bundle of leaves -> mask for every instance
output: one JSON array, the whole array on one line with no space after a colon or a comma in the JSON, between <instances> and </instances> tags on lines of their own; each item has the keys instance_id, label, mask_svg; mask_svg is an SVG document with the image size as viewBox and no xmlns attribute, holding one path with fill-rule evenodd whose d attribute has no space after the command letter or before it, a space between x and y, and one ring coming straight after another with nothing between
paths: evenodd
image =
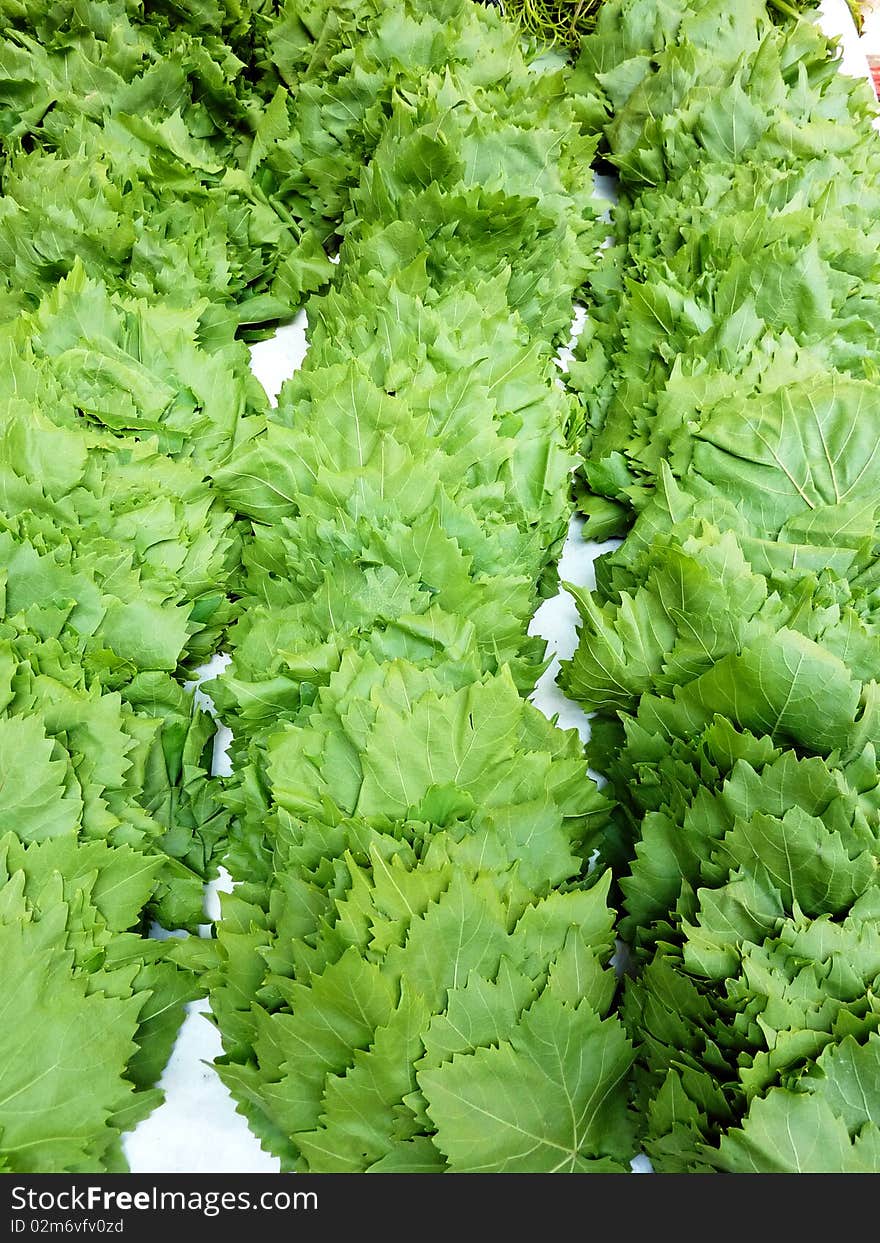
<instances>
[{"instance_id":1,"label":"bundle of leaves","mask_svg":"<svg viewBox=\"0 0 880 1243\"><path fill-rule=\"evenodd\" d=\"M606 1018L617 984L607 965L613 938L606 882L584 889L582 844L605 810L601 797L584 789L584 763L576 737L562 733L522 700L504 673L453 689L449 670L400 660L380 662L350 655L309 714L270 737L264 762L248 770L243 796L247 835L232 855L239 875L256 875L263 854L265 882L242 884L224 904L222 974L212 999L228 1052L221 1072L263 1143L289 1167L314 1170L584 1170L618 1168L633 1147L622 1084L631 1056L619 1021Z\"/></svg>"},{"instance_id":2,"label":"bundle of leaves","mask_svg":"<svg viewBox=\"0 0 880 1243\"><path fill-rule=\"evenodd\" d=\"M247 228L263 229L269 210L239 172L224 188L221 166L231 164L253 106L235 84L242 65L222 39L252 19L210 6L145 18L137 6L113 3L49 6L3 3L0 232L3 257L0 500L0 806L3 816L0 986L11 1021L4 1025L0 1166L25 1171L124 1169L120 1137L160 1101L154 1085L169 1054L186 1001L198 995L208 942L150 936L153 922L194 933L203 921L203 884L216 868L229 817L209 776L215 726L195 706L184 681L216 646L233 613L230 597L239 563L237 528L206 476L230 454L240 423L264 407L265 398L249 374L246 347L234 342L234 302L271 277L289 233L275 221L264 256L253 267ZM251 222L236 196L260 206Z\"/></svg>"},{"instance_id":3,"label":"bundle of leaves","mask_svg":"<svg viewBox=\"0 0 880 1243\"><path fill-rule=\"evenodd\" d=\"M635 1082L648 1150L661 1170L860 1170L877 1168L872 1098L842 1114L832 1092L824 1105L804 1102L799 1093L825 1093L822 1070L876 1055L864 1043L871 1036L876 963L862 952L876 931L878 695L874 679L880 658L873 592L864 578L854 587L832 570L818 570L774 591L774 575L756 572L732 526L722 532L667 476L665 501L650 505L606 571L619 590L603 608L582 592L583 642L567 673L568 685L588 703L603 702L603 715L595 722L590 759L625 799L615 843L618 859L635 853L621 881L626 915L620 931L634 942L641 972L627 988L626 1018L643 1051ZM631 666L620 663L620 642L631 637L636 623L645 638ZM617 717L605 716L610 701L619 704Z\"/></svg>"},{"instance_id":4,"label":"bundle of leaves","mask_svg":"<svg viewBox=\"0 0 880 1243\"><path fill-rule=\"evenodd\" d=\"M721 13L716 6L646 3L608 8L575 73L583 115L612 114L604 133L623 188L616 243L593 286L597 303L572 376L587 405L587 531L629 534L598 568L596 593L578 592L582 629L579 649L562 674L567 691L596 712L589 756L620 803L603 850L621 866L625 933L635 946L636 976L626 987L625 1020L640 1049L633 1087L647 1151L662 1170L875 1171L880 1168L875 1021L878 831L877 403L873 354L879 308L876 245L863 207L877 196L878 174L866 91L838 75L826 42L807 23L776 28L759 2Z\"/></svg>"},{"instance_id":5,"label":"bundle of leaves","mask_svg":"<svg viewBox=\"0 0 880 1243\"><path fill-rule=\"evenodd\" d=\"M350 197L385 131L396 105L418 106L426 76L461 70L473 91L498 89L506 80L516 90L516 74L523 60L519 31L495 10L475 5L469 0L445 0L420 6L374 0L286 0L264 40L271 68L280 83L250 154L257 181L271 194L277 194L295 215L314 224L320 236L339 235L341 221L349 207Z\"/></svg>"},{"instance_id":6,"label":"bundle of leaves","mask_svg":"<svg viewBox=\"0 0 880 1243\"><path fill-rule=\"evenodd\" d=\"M181 683L211 649L231 615L226 591L237 552L230 521L183 442L190 428L204 429L207 457L234 431L250 390L237 349L207 355L192 342L191 316L113 299L78 269L36 308L0 330L2 431L0 439L2 594L0 605L0 795L4 832L2 989L16 1021L5 1026L4 1105L0 1110L0 1154L9 1170L124 1169L119 1137L162 1098L151 1087L169 1054L185 1002L198 994L204 956L197 942L163 942L147 937L151 921L194 931L203 920L203 885L224 842L228 815L209 779L214 728Z\"/></svg>"},{"instance_id":7,"label":"bundle of leaves","mask_svg":"<svg viewBox=\"0 0 880 1243\"><path fill-rule=\"evenodd\" d=\"M162 867L162 858L104 840L82 841L59 825L68 816L59 794L64 780L64 760L51 758L53 744L41 739L38 717L12 717L0 721L5 774L20 771L6 766L8 750L25 742L31 746L23 790L39 796L31 805L42 837L25 846L19 834L8 831L0 841L0 935L4 1003L13 1019L2 1028L4 1101L0 1106L1 1168L7 1171L125 1171L119 1133L129 1130L162 1099L154 1085L171 1050L185 1003L199 993L200 941L158 941L139 935L139 924Z\"/></svg>"},{"instance_id":8,"label":"bundle of leaves","mask_svg":"<svg viewBox=\"0 0 880 1243\"><path fill-rule=\"evenodd\" d=\"M755 0L723 16L702 5L689 17L665 15L648 47L635 9L619 31L612 20L585 44L575 77L582 110L595 117L614 113L606 128L609 158L621 171L621 203L616 216L617 241L592 288L594 303L572 372L573 385L582 392L587 420L585 483L590 494L584 503L595 539L624 532L651 494L662 461L678 473L689 464L691 441L719 394L735 400L834 370L874 379L873 343L878 326L876 238L870 225L880 166L867 124L875 108L865 84L839 75L825 39L807 22L778 29L767 20L764 3Z\"/></svg>"},{"instance_id":9,"label":"bundle of leaves","mask_svg":"<svg viewBox=\"0 0 880 1243\"><path fill-rule=\"evenodd\" d=\"M259 32L261 4L183 6L181 13L169 5L145 16L125 0L52 5L49 12L8 0L0 97L0 148L4 191L0 206L0 254L5 285L0 304L7 317L34 303L79 261L90 275L167 306L189 307L203 297L201 332L208 335L224 324L260 324L293 313L306 293L325 282L329 267L313 225L261 187L253 174L265 141L266 105L276 85L260 76L258 83L236 50L251 59Z\"/></svg>"},{"instance_id":10,"label":"bundle of leaves","mask_svg":"<svg viewBox=\"0 0 880 1243\"><path fill-rule=\"evenodd\" d=\"M253 1128L286 1168L317 1171L579 1171L623 1169L633 1147L624 1082L631 1055L621 1024L608 1014L615 992L607 875L588 875L587 861L608 807L586 776L581 746L525 701L544 665L543 645L527 633L536 602L554 588L555 560L568 524L567 483L580 430L551 363L554 345L568 334L573 293L593 265L601 230L581 172L593 153L565 99L563 75L536 73L495 17L473 6L439 5L339 9L370 25L351 62L360 67L383 39L431 32L431 66L408 54L412 85L403 95L398 61L386 75L390 114L369 117L382 131L354 194L337 274L327 295L309 304L310 348L304 366L215 477L225 499L255 523L244 545L246 605L231 632L232 665L212 690L234 733L232 872L242 882L225 902L212 999L227 1053L219 1069Z\"/></svg>"}]
</instances>

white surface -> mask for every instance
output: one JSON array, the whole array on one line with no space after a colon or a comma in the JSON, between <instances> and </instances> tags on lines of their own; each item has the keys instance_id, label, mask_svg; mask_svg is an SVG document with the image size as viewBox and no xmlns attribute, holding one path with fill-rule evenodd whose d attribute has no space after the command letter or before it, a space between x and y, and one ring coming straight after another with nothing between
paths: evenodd
<instances>
[{"instance_id":1,"label":"white surface","mask_svg":"<svg viewBox=\"0 0 880 1243\"><path fill-rule=\"evenodd\" d=\"M274 405L284 381L300 367L307 350L306 330L307 320L306 313L303 309L291 323L280 327L272 338L251 345L251 368Z\"/></svg>"},{"instance_id":2,"label":"white surface","mask_svg":"<svg viewBox=\"0 0 880 1243\"><path fill-rule=\"evenodd\" d=\"M263 1151L242 1117L236 1113L231 1096L209 1065L222 1051L219 1035L206 1017L207 1001L191 1003L171 1057L160 1082L167 1096L163 1105L126 1137L124 1146L132 1173L278 1173L280 1166L278 1160Z\"/></svg>"},{"instance_id":3,"label":"white surface","mask_svg":"<svg viewBox=\"0 0 880 1243\"><path fill-rule=\"evenodd\" d=\"M218 1032L205 1016L208 1002L191 1003L173 1054L159 1083L167 1096L162 1106L125 1138L124 1147L133 1173L271 1173L279 1170L279 1161L263 1152L241 1116L236 1113L230 1094L208 1065L222 1052ZM557 717L562 728L576 728L585 741L589 734L589 720L582 710L564 697L555 682L560 660L570 657L576 645L576 610L572 598L564 591L542 604L529 630L546 638L553 660L531 699L548 717ZM284 380L296 370L306 353L304 312L271 339L252 346L252 368L274 402ZM562 580L589 587L594 586L594 561L613 544L588 544L583 540L581 523L574 518L559 567ZM864 50L859 46L845 0L824 0L821 23L828 34L842 36L844 70L858 77L869 73ZM225 750L230 735L221 725L215 745L215 773L229 773ZM206 914L215 919L219 912L217 888L229 888L229 877L223 874L219 885L210 885L206 897ZM211 677L229 659L218 655L201 674ZM640 1156L633 1160L634 1173L651 1172L647 1158ZM559 365L565 370L571 351L560 351ZM872 29L880 51L880 15ZM596 187L606 197L611 197L608 181ZM579 330L578 315L574 327Z\"/></svg>"}]
</instances>

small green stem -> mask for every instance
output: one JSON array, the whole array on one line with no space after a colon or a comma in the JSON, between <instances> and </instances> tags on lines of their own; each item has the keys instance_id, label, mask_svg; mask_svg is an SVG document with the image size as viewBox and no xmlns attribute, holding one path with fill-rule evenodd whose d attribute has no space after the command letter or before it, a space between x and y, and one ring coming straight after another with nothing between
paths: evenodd
<instances>
[{"instance_id":1,"label":"small green stem","mask_svg":"<svg viewBox=\"0 0 880 1243\"><path fill-rule=\"evenodd\" d=\"M594 27L597 13L603 0L544 0L504 0L503 9L506 15L519 20L525 29L551 43L564 43L576 46L580 38Z\"/></svg>"},{"instance_id":2,"label":"small green stem","mask_svg":"<svg viewBox=\"0 0 880 1243\"><path fill-rule=\"evenodd\" d=\"M768 4L782 14L794 19L799 19L801 15L798 10L784 0L768 0Z\"/></svg>"}]
</instances>

